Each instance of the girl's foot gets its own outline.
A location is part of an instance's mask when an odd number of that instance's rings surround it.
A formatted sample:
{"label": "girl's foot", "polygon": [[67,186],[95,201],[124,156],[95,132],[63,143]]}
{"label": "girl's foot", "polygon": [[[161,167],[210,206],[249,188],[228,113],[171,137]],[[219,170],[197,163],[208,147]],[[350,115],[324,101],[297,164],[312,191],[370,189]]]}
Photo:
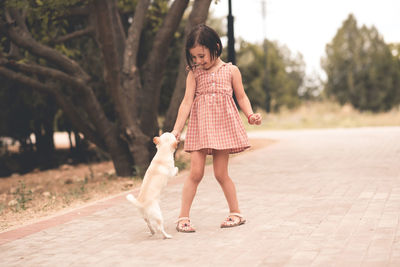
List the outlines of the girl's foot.
{"label": "girl's foot", "polygon": [[177,223],[176,230],[179,232],[187,233],[191,233],[195,232],[195,228],[191,225],[190,218],[186,217],[181,217],[175,222]]}
{"label": "girl's foot", "polygon": [[225,219],[221,225],[221,228],[228,228],[238,226],[244,224],[246,221],[243,216],[239,213],[230,213],[230,215]]}

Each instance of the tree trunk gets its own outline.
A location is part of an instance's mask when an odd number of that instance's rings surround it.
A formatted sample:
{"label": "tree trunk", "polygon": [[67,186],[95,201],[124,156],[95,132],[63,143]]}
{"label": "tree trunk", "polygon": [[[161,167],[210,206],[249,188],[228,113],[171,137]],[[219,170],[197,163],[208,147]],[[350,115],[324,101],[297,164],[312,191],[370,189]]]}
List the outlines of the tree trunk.
{"label": "tree trunk", "polygon": [[169,12],[165,18],[162,26],[158,32],[153,43],[152,52],[150,55],[143,68],[143,99],[140,111],[141,111],[141,128],[146,135],[150,136],[158,134],[158,111],[159,99],[162,82],[162,78],[167,60],[168,50],[174,34],[179,25],[179,23],[188,4],[189,0],[176,0],[172,5]]}
{"label": "tree trunk", "polygon": [[[104,59],[104,70],[106,83],[114,104],[116,113],[119,119],[119,123],[118,128],[120,128],[123,138],[127,145],[132,156],[133,161],[130,166],[133,167],[136,174],[142,176],[149,163],[150,157],[146,145],[150,138],[146,137],[142,132],[135,116],[135,106],[132,105],[132,100],[129,96],[135,95],[131,91],[136,89],[122,86],[127,82],[123,81],[122,69],[124,64],[122,61],[120,49],[126,46],[119,43],[123,40],[119,36],[117,29],[121,28],[116,24],[120,18],[115,18],[118,14],[113,12],[116,8],[116,1],[99,0],[94,3],[93,11],[96,18],[98,42],[101,48]],[[140,77],[137,71],[132,77],[137,79],[132,85],[136,84],[140,81]],[[140,1],[147,8],[145,1]],[[130,51],[131,54],[136,51]]]}
{"label": "tree trunk", "polygon": [[42,157],[47,158],[53,154],[55,149],[54,140],[54,136],[53,125],[45,122],[45,123],[36,124],[35,126],[35,130],[34,132],[36,141],[35,144],[36,149],[39,155],[39,157]]}
{"label": "tree trunk", "polygon": [[205,23],[208,15],[208,11],[212,0],[196,0],[193,5],[192,10],[190,14],[188,22],[185,27],[184,45],[180,55],[180,60],[179,64],[178,75],[173,93],[165,118],[163,126],[163,132],[172,131],[176,118],[180,104],[183,98],[185,92],[186,76],[187,71],[186,68],[187,64],[186,61],[185,44],[187,37],[191,30],[194,26],[200,24]]}
{"label": "tree trunk", "polygon": [[54,139],[53,120],[48,120],[40,121],[36,120],[34,127],[34,133],[36,141],[35,143],[37,159],[41,166],[45,168],[50,168],[54,165],[55,161],[54,154],[55,150]]}
{"label": "tree trunk", "polygon": [[[155,151],[154,145],[151,141],[153,136],[158,135],[157,113],[163,72],[166,63],[168,48],[188,3],[188,0],[178,0],[174,1],[163,23],[154,40],[152,52],[146,62],[143,71],[143,84],[137,65],[137,55],[139,47],[140,35],[144,24],[145,16],[150,1],[143,0],[139,2],[136,8],[134,20],[129,30],[125,53],[124,62],[118,60],[118,40],[115,33],[115,16],[110,5],[115,5],[115,2],[109,2],[105,0],[99,0],[94,3],[94,11],[97,18],[97,30],[99,43],[101,47],[105,63],[105,76],[117,113],[124,138],[134,159],[134,168],[139,175],[143,175]],[[140,92],[141,102],[136,100]],[[139,114],[137,107],[141,103]],[[128,49],[137,49],[132,51]]]}

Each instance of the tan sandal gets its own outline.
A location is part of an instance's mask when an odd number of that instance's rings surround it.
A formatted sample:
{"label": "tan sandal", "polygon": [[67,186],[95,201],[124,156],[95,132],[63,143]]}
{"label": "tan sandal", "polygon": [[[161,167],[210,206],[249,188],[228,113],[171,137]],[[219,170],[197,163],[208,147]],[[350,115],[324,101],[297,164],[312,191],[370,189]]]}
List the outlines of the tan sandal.
{"label": "tan sandal", "polygon": [[[230,213],[228,217],[225,219],[221,225],[221,228],[228,228],[235,227],[240,225],[245,224],[246,220],[240,213]],[[239,219],[235,219],[231,217],[234,216],[238,218]]]}
{"label": "tan sandal", "polygon": [[[182,218],[178,218],[178,220],[174,223],[177,223],[176,229],[178,232],[187,233],[194,233],[196,231],[194,227],[191,225],[190,218],[188,217],[180,217]],[[186,220],[189,222],[187,223],[181,223],[183,224],[179,223],[184,220]]]}

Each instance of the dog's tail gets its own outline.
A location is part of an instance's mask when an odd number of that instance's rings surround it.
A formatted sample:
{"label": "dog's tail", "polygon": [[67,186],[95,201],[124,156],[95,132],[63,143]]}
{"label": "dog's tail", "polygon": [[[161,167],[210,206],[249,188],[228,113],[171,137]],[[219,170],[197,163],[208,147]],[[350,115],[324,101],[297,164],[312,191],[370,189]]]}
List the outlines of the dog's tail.
{"label": "dog's tail", "polygon": [[139,208],[142,206],[138,200],[131,194],[128,194],[126,197],[126,199],[132,203],[134,205]]}

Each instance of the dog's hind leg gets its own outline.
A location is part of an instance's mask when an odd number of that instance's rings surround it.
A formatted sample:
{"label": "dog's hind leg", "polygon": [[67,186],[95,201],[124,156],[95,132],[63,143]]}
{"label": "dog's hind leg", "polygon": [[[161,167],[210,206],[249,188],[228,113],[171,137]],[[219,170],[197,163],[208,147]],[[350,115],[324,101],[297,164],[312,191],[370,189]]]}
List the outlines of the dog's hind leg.
{"label": "dog's hind leg", "polygon": [[145,222],[146,222],[149,229],[151,233],[151,235],[154,235],[155,233],[155,231],[151,224],[152,223],[148,220],[150,219],[144,218]]}
{"label": "dog's hind leg", "polygon": [[152,206],[152,209],[153,213],[152,213],[154,221],[156,222],[156,226],[157,230],[163,234],[164,238],[164,239],[168,239],[172,238],[172,236],[166,233],[164,229],[163,223],[163,219],[161,211],[159,204],[155,202]]}
{"label": "dog's hind leg", "polygon": [[157,222],[159,227],[159,231],[163,234],[165,240],[166,239],[171,239],[172,237],[172,236],[165,232],[163,225],[163,222],[161,221],[159,222]]}

